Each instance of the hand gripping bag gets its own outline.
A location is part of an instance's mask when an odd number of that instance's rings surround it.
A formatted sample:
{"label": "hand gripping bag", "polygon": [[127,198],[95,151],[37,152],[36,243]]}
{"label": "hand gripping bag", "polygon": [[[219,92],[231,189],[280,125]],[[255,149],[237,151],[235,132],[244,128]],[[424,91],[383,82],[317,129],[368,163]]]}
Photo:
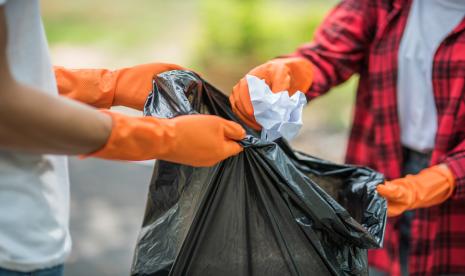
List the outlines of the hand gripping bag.
{"label": "hand gripping bag", "polygon": [[[136,247],[131,271],[132,275],[217,276],[258,275],[272,276],[299,275],[367,275],[367,249],[378,248],[382,245],[386,216],[386,202],[376,193],[376,186],[384,181],[382,175],[368,168],[331,163],[294,150],[283,140],[269,142],[258,139],[259,135],[244,125],[249,135],[241,142],[245,149],[242,153],[208,168],[198,168],[162,161],[156,162],[149,190],[145,215]],[[145,106],[145,115],[166,118],[189,114],[212,114],[241,123],[232,112],[227,97],[197,75],[187,71],[171,71],[158,75],[154,80],[154,86]]]}

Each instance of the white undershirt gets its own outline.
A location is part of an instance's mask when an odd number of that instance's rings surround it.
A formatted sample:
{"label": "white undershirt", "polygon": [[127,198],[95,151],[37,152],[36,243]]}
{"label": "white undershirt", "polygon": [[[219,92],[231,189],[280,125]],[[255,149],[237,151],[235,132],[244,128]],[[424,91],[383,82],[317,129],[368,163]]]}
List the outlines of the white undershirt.
{"label": "white undershirt", "polygon": [[[7,151],[0,151],[0,267],[12,270],[23,271],[30,271],[53,266],[63,263],[71,248],[71,242],[68,229],[69,209],[69,183],[66,157],[60,156],[29,154]],[[7,56],[10,70],[16,80],[24,84],[29,85],[51,94],[57,94],[56,85],[48,52],[48,48],[42,23],[40,17],[39,0],[0,0],[0,5],[4,5],[5,10],[8,35]]]}
{"label": "white undershirt", "polygon": [[432,78],[432,71],[434,55],[440,44],[453,29],[461,22],[465,14],[465,0],[414,0],[409,15],[401,41],[398,56],[398,77],[397,88],[398,110],[401,133],[401,141],[404,146],[422,152],[429,151],[434,148],[437,129],[437,113],[433,91]]}

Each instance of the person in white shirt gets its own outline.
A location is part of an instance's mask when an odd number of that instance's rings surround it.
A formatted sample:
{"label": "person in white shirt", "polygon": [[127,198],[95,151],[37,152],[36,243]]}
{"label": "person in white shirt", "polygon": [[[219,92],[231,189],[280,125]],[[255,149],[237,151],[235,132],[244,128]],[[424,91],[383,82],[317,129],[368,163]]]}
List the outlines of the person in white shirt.
{"label": "person in white shirt", "polygon": [[[0,276],[19,275],[54,276],[63,274],[63,264],[72,247],[68,228],[69,212],[69,185],[66,155],[78,155],[120,160],[134,160],[161,159],[196,166],[209,166],[241,151],[241,146],[235,141],[243,138],[246,132],[237,124],[215,116],[199,115],[181,116],[170,120],[154,118],[130,117],[106,111],[100,111],[88,105],[58,96],[56,84],[49,56],[45,34],[40,15],[38,0],[0,0]],[[136,90],[126,90],[119,87],[103,91],[98,95],[90,95],[94,91],[89,87],[89,95],[76,95],[68,82],[67,96],[79,99],[94,99],[93,104],[99,107],[115,105],[139,106],[148,95],[152,77],[160,72],[181,68],[175,65],[154,63],[116,71],[105,71],[99,87],[107,85],[109,80],[115,86],[125,82],[134,84]],[[63,80],[73,81],[64,76]]]}

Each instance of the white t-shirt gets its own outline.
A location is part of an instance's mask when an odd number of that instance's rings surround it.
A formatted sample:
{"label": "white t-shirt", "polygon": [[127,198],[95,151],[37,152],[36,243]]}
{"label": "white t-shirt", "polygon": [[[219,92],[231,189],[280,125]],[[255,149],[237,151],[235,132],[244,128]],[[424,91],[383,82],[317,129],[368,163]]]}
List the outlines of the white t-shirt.
{"label": "white t-shirt", "polygon": [[[29,271],[49,267],[63,263],[71,248],[71,241],[68,228],[69,212],[69,184],[67,164],[67,158],[63,156],[28,154],[1,150],[0,155],[0,267],[20,271]],[[40,15],[40,8],[38,0],[0,0],[0,5],[4,5],[6,16],[8,34],[7,55],[10,70],[15,78],[21,83],[32,86],[51,94],[57,94],[57,89],[48,51],[48,47]]]}
{"label": "white t-shirt", "polygon": [[435,53],[440,44],[447,36],[461,21],[465,15],[465,0],[414,0],[408,18],[406,27],[401,40],[398,56],[398,76],[397,89],[398,109],[401,133],[401,142],[405,146],[418,151],[429,151],[434,148],[437,125],[437,113],[433,91],[432,77],[433,63]]}

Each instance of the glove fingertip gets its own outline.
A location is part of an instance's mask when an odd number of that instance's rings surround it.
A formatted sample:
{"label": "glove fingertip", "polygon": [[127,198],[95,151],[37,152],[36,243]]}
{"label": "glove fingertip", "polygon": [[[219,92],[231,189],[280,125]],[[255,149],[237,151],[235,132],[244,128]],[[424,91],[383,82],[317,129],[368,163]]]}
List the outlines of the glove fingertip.
{"label": "glove fingertip", "polygon": [[235,141],[233,146],[232,144],[231,156],[234,156],[242,152],[243,152],[244,148],[240,145],[237,143]]}
{"label": "glove fingertip", "polygon": [[379,194],[383,196],[386,194],[388,189],[385,184],[381,184],[377,186],[376,189]]}
{"label": "glove fingertip", "polygon": [[261,130],[261,126],[256,122],[252,110],[252,115],[248,114],[247,113],[247,112],[241,103],[243,99],[242,99],[236,95],[239,94],[234,92],[233,93],[229,98],[232,110],[237,117],[248,126],[255,130]]}
{"label": "glove fingertip", "polygon": [[226,132],[224,133],[227,138],[234,140],[241,140],[245,137],[246,133],[243,127],[239,124],[235,122],[231,121],[226,121],[224,131]]}
{"label": "glove fingertip", "polygon": [[392,209],[391,210],[388,206],[387,215],[389,217],[394,217],[398,216],[402,214],[402,212],[398,212],[397,210],[391,211]]}
{"label": "glove fingertip", "polygon": [[243,147],[236,142],[234,141],[228,141],[226,147],[225,145],[226,153],[226,158],[229,157],[234,156],[238,154],[244,150]]}

